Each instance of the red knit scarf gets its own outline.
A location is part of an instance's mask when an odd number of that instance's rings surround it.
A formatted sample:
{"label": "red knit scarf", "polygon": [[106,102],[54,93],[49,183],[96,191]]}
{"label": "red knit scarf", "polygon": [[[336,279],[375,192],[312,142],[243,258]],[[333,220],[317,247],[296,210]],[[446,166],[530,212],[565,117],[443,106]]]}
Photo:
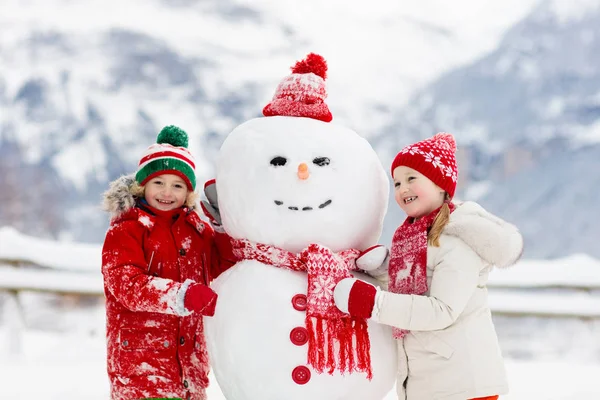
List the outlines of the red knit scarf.
{"label": "red knit scarf", "polygon": [[[389,273],[390,281],[388,286],[388,290],[393,293],[422,295],[427,292],[428,288],[427,277],[427,258],[428,232],[441,208],[440,207],[426,216],[421,218],[416,221],[411,217],[407,217],[403,224],[397,229],[393,237],[390,255],[389,268]],[[393,327],[393,331],[394,337],[398,339],[404,337],[408,332],[408,330]],[[454,203],[448,203],[451,213],[455,208]]]}
{"label": "red knit scarf", "polygon": [[308,272],[306,327],[309,333],[308,350],[308,362],[319,374],[326,370],[330,375],[336,370],[343,372],[366,372],[368,379],[372,378],[370,354],[370,344],[366,319],[353,317],[338,310],[334,302],[333,291],[338,281],[352,276],[349,271],[355,269],[355,261],[360,252],[353,249],[345,250],[339,253],[335,253],[325,247],[313,243],[298,255],[273,246],[251,242],[247,240],[233,240],[234,254],[242,259],[252,259],[267,264],[296,271]]}

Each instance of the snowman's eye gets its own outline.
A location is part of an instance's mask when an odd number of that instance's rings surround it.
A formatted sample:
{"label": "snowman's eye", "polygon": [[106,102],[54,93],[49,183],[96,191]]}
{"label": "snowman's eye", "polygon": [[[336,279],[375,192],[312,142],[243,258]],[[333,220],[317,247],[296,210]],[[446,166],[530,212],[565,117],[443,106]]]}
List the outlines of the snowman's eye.
{"label": "snowman's eye", "polygon": [[270,161],[270,163],[271,165],[276,166],[283,166],[286,164],[287,160],[286,158],[279,156],[275,157]]}
{"label": "snowman's eye", "polygon": [[313,163],[319,166],[325,166],[330,164],[330,159],[327,157],[318,157],[314,159],[313,158]]}

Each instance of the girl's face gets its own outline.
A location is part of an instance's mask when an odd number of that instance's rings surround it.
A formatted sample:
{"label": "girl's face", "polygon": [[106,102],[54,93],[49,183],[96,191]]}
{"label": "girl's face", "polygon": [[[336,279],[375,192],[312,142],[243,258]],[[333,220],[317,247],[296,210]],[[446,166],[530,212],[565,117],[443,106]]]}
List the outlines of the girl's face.
{"label": "girl's face", "polygon": [[188,193],[188,189],[183,179],[176,175],[172,174],[164,174],[153,178],[146,183],[144,196],[149,205],[159,210],[166,211],[172,210],[183,206],[187,198]]}
{"label": "girl's face", "polygon": [[413,169],[405,166],[398,166],[393,172],[395,192],[394,193],[396,201],[404,212],[409,216],[417,219],[427,215],[438,208],[441,207],[444,201],[445,191],[431,181],[430,179]]}

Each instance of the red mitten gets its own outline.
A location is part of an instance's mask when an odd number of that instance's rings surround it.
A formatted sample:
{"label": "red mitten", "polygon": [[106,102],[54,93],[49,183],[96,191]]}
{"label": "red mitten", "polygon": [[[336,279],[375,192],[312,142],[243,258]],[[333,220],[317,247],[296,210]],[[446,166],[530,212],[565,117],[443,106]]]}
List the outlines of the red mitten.
{"label": "red mitten", "polygon": [[192,283],[188,288],[185,294],[184,301],[184,305],[187,310],[194,312],[198,312],[206,316],[213,316],[215,311],[217,298],[218,296],[214,291],[205,285],[197,283]]}
{"label": "red mitten", "polygon": [[364,281],[353,278],[346,278],[338,282],[334,290],[334,300],[338,309],[343,312],[355,317],[370,318],[374,308],[377,291],[376,287]]}

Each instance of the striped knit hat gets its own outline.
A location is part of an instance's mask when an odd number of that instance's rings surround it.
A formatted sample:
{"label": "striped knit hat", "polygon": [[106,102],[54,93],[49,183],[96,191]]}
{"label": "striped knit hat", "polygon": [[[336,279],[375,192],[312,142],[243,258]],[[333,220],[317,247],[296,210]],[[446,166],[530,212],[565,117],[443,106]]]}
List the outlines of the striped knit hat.
{"label": "striped knit hat", "polygon": [[143,155],[140,160],[136,176],[136,181],[142,186],[151,179],[159,175],[166,174],[174,174],[182,178],[186,183],[189,190],[194,191],[196,186],[195,167],[194,158],[187,148],[188,144],[188,136],[186,132],[176,126],[170,125],[163,128],[157,137],[157,143],[150,146]]}

